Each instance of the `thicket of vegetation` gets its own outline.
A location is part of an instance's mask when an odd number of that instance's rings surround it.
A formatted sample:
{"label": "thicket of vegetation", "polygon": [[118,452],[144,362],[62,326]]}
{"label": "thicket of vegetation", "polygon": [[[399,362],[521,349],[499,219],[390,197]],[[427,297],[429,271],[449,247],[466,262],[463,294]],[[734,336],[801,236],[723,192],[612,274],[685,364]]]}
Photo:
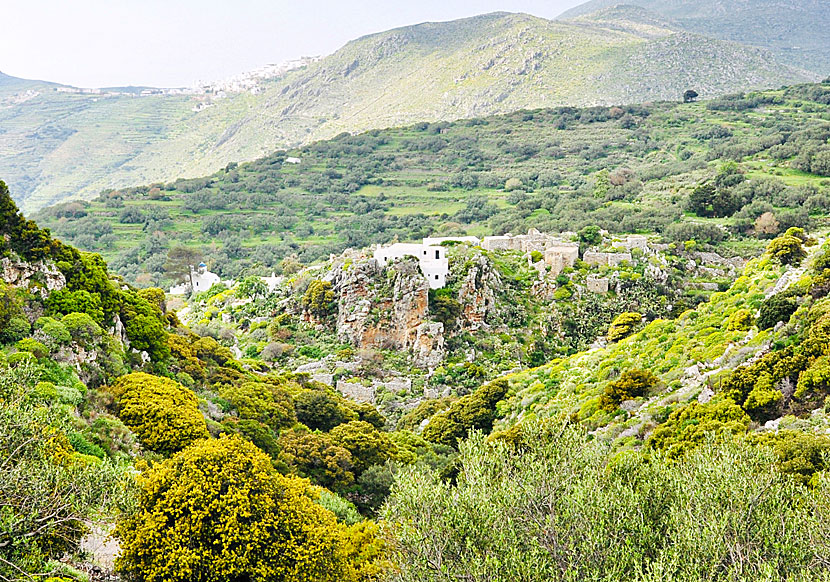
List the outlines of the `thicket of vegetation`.
{"label": "thicket of vegetation", "polygon": [[485,439],[479,434],[462,445],[454,480],[448,481],[433,471],[413,470],[402,473],[383,513],[393,562],[400,565],[397,581],[468,580],[735,580],[823,580],[830,565],[830,487],[825,478],[810,490],[776,469],[773,451],[734,439],[718,444],[706,444],[677,463],[664,455],[629,452],[614,454],[608,445],[590,437],[583,429],[556,423],[530,423]]}
{"label": "thicket of vegetation", "polygon": [[[351,247],[362,247],[395,239],[416,239],[436,233],[499,234],[537,228],[544,231],[577,231],[591,224],[616,232],[658,232],[669,241],[693,240],[750,255],[768,239],[790,227],[825,222],[830,204],[826,99],[829,83],[721,98],[712,102],[539,110],[447,123],[425,123],[403,128],[344,135],[288,152],[279,152],[249,164],[231,165],[211,176],[102,193],[93,203],[70,202],[43,211],[37,219],[80,247],[102,252],[116,271],[144,286],[168,284],[179,275],[168,259],[184,247],[200,253],[211,269],[229,278],[281,270],[284,258],[307,263]],[[301,158],[301,164],[284,164],[288,156]]]}
{"label": "thicket of vegetation", "polygon": [[[0,257],[37,272],[22,286],[0,285],[0,577],[84,579],[67,564],[91,524],[114,520],[123,551],[116,567],[127,580],[420,580],[821,579],[830,567],[830,436],[830,250],[787,221],[826,193],[817,177],[789,172],[799,162],[819,172],[826,139],[816,86],[727,99],[690,109],[563,110],[338,138],[303,150],[304,159],[341,160],[327,169],[360,168],[391,148],[427,161],[480,163],[477,180],[497,175],[489,198],[472,197],[446,219],[460,225],[576,227],[582,247],[604,244],[599,230],[618,208],[641,218],[669,207],[672,226],[649,225],[674,242],[658,257],[594,270],[582,262],[547,280],[551,288],[530,299],[541,278],[520,253],[486,253],[467,245],[454,248],[448,287],[429,295],[429,308],[447,328],[447,360],[414,387],[450,388],[449,396],[406,403],[384,393],[376,406],[348,400],[330,386],[280,366],[334,355],[357,365],[358,382],[381,377],[383,367],[408,366],[406,354],[358,352],[338,340],[332,326],[339,309],[333,286],[282,257],[279,268],[292,275],[290,297],[268,291],[257,278],[247,278],[234,290],[217,287],[191,299],[198,326],[183,326],[159,288],[138,289],[109,274],[105,260],[61,243],[19,213],[0,182]],[[496,174],[502,154],[528,160],[563,159],[553,149],[520,152],[505,132],[512,124],[519,137],[545,126],[652,131],[596,156],[567,171],[572,184],[539,182],[542,176]],[[272,156],[273,172],[261,171],[266,160],[167,188],[107,195],[126,225],[140,224],[132,208],[150,199],[146,213],[185,192],[195,216],[231,183],[229,206],[256,192],[244,184],[261,176],[298,183],[271,185],[276,200],[288,192],[313,192],[304,168],[282,167],[282,153]],[[654,195],[678,175],[650,191],[643,176],[620,182],[616,169],[634,150],[657,170],[665,151],[647,143],[664,137],[648,119],[680,115],[677,127],[700,124],[703,114],[722,126],[676,154],[687,178],[666,199]],[[751,242],[768,248],[736,281],[722,280],[705,294],[691,293],[683,272],[702,244],[746,235],[751,221]],[[355,206],[369,187],[409,188],[370,176],[353,190],[335,171],[313,196],[291,202],[356,212],[342,232],[414,236],[383,224],[428,225],[426,216],[397,219]],[[475,266],[498,280],[502,308],[487,314],[484,334],[462,330],[461,276]],[[161,271],[180,271],[199,254],[188,248],[167,252],[162,235],[152,234]],[[746,142],[743,120],[785,136],[753,153],[729,149]],[[808,184],[783,186],[758,178],[764,155],[781,160],[782,177]],[[606,297],[580,292],[590,273],[613,277],[615,287]],[[442,184],[440,174],[424,187],[429,193],[462,192],[466,186]],[[502,131],[495,151],[478,128]],[[391,277],[376,283],[386,296],[394,292]],[[638,179],[647,195],[624,193]],[[454,142],[466,130],[483,139]],[[697,217],[676,222],[684,207]],[[507,370],[540,366],[493,380]],[[785,133],[779,123],[804,121]],[[653,201],[634,212],[632,201]],[[166,230],[162,219],[146,228]],[[391,155],[384,167],[404,161]]]}

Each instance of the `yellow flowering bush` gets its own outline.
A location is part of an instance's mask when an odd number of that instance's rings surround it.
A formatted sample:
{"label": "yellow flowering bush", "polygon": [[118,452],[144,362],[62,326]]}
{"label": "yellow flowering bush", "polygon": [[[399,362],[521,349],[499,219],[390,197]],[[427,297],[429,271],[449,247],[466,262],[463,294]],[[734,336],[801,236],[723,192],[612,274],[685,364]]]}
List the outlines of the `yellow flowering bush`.
{"label": "yellow flowering bush", "polygon": [[[357,575],[347,556],[371,559],[370,543],[337,524],[334,514],[315,503],[309,482],[301,478],[281,476],[273,467],[269,458],[252,444],[236,436],[201,441],[150,469],[138,478],[139,496],[137,511],[117,524],[116,535],[122,545],[116,568],[130,579],[145,582],[264,580],[297,581],[355,581]],[[360,562],[360,570],[371,571],[370,565]]]}
{"label": "yellow flowering bush", "polygon": [[143,446],[151,451],[169,455],[186,447],[195,441],[209,437],[205,420],[198,408],[198,400],[194,393],[173,380],[139,372],[123,376],[117,380],[112,390],[118,401],[119,417],[138,437]]}

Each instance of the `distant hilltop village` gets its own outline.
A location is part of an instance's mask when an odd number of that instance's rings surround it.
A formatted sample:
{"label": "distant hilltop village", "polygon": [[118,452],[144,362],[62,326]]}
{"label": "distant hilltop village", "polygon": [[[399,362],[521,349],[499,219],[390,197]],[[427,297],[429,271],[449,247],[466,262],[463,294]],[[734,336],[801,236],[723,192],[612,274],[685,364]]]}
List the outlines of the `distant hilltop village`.
{"label": "distant hilltop village", "polygon": [[[302,68],[321,59],[321,57],[302,57],[302,58],[264,66],[223,80],[208,82],[201,81],[190,87],[169,88],[143,87],[107,88],[83,88],[68,86],[57,87],[55,91],[62,93],[90,95],[105,97],[123,96],[142,97],[157,95],[204,95],[220,98],[231,93],[242,93],[247,92],[256,94],[262,91],[262,82],[273,79],[280,78],[290,71]],[[26,98],[32,98],[41,92],[30,91]],[[203,109],[205,105],[193,109],[198,110]]]}
{"label": "distant hilltop village", "polygon": [[[558,275],[566,268],[573,267],[579,258],[579,244],[572,242],[577,233],[567,232],[551,235],[532,228],[526,234],[477,237],[469,236],[424,238],[422,243],[395,243],[384,246],[379,244],[374,247],[372,257],[380,267],[384,268],[405,257],[413,257],[418,260],[420,269],[432,290],[445,287],[449,271],[449,264],[444,243],[467,243],[491,251],[507,250],[518,251],[527,255],[528,263],[542,274]],[[625,262],[634,263],[632,252],[635,248],[644,253],[665,250],[667,246],[649,243],[647,237],[640,235],[629,235],[624,239],[612,241],[613,252],[585,251],[581,260],[590,265],[615,267]],[[228,286],[234,286],[233,280],[222,281],[218,275],[208,271],[206,264],[202,263],[196,267],[192,267],[189,280],[170,288],[170,295],[183,295],[205,291],[215,284],[222,283]],[[598,293],[608,292],[608,278],[593,276],[588,279],[588,289]],[[271,291],[275,290],[284,278],[273,275],[261,278]]]}

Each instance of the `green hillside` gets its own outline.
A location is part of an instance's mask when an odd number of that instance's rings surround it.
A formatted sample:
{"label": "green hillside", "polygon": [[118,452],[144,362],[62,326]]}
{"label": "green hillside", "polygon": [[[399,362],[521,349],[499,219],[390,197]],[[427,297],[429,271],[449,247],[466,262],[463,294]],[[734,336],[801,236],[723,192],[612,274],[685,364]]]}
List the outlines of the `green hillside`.
{"label": "green hillside", "polygon": [[[668,242],[694,239],[701,245],[715,245],[723,255],[752,255],[762,248],[767,238],[791,226],[822,227],[827,225],[830,169],[828,154],[830,85],[825,83],[687,104],[665,103],[624,107],[565,108],[528,111],[452,123],[423,123],[408,127],[341,136],[222,170],[203,178],[111,191],[90,202],[72,202],[43,210],[37,219],[59,236],[85,249],[99,251],[130,281],[166,285],[175,281],[164,271],[170,249],[183,246],[198,250],[211,269],[227,278],[282,270],[280,264],[287,256],[306,264],[349,247],[359,248],[393,240],[414,240],[433,234],[492,234],[525,232],[531,226],[547,232],[577,231],[593,223],[612,232],[657,232]],[[301,163],[286,163],[287,157],[298,157]]]}
{"label": "green hillside", "polygon": [[678,29],[640,11],[622,10],[579,21],[551,21],[522,14],[497,13],[452,22],[428,23],[384,32],[352,41],[330,56],[265,84],[259,94],[183,96],[103,96],[60,93],[52,86],[18,104],[19,93],[4,96],[0,116],[0,171],[11,183],[22,207],[30,211],[69,198],[91,198],[104,189],[202,175],[231,163],[255,159],[279,149],[332,137],[344,131],[355,132],[416,122],[477,117],[529,108],[625,104],[665,99],[678,100],[689,87],[707,98],[741,90],[777,87],[819,77],[787,65],[762,50],[708,38]]}
{"label": "green hillside", "polygon": [[827,32],[830,21],[830,5],[822,0],[591,0],[568,11],[558,18],[566,20],[618,5],[629,5],[642,7],[674,22],[685,30],[724,40],[729,40],[770,50],[783,62],[825,75],[830,74],[830,45],[827,41]]}

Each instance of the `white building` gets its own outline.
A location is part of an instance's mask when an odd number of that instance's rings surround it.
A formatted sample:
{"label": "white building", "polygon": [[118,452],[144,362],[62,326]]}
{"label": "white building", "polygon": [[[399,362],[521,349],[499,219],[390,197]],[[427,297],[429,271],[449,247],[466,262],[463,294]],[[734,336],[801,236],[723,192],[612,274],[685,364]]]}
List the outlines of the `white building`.
{"label": "white building", "polygon": [[273,272],[270,277],[261,277],[261,279],[267,286],[270,293],[274,293],[285,280],[285,276],[276,276]]}
{"label": "white building", "polygon": [[191,266],[191,272],[189,280],[179,285],[170,288],[169,294],[174,295],[182,295],[190,293],[199,293],[208,290],[215,284],[221,283],[221,279],[218,275],[208,271],[205,263],[201,263],[195,269]]}
{"label": "white building", "polygon": [[377,247],[374,252],[373,257],[383,269],[393,262],[406,256],[411,256],[418,259],[421,271],[428,281],[431,289],[444,288],[449,270],[445,247],[422,244],[396,243],[386,247]]}

